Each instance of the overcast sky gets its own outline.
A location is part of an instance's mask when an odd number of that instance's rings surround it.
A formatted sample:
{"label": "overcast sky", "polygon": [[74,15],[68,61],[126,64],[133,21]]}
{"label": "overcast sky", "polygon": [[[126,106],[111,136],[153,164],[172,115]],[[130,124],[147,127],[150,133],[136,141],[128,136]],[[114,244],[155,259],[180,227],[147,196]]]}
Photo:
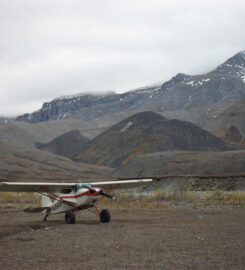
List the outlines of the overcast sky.
{"label": "overcast sky", "polygon": [[113,90],[120,92],[165,81],[179,72],[190,74],[198,74],[207,72],[239,51],[245,50],[245,0],[88,0],[0,0],[0,115],[6,115],[11,116],[39,109],[44,101],[49,101],[56,97],[83,92],[96,91],[109,91]]}

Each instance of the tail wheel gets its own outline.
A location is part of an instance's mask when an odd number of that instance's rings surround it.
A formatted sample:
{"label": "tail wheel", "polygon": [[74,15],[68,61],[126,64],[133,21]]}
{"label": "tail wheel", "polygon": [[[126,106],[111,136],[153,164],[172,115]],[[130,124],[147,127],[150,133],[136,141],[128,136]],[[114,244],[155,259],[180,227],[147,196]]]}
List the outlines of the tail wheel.
{"label": "tail wheel", "polygon": [[65,220],[66,224],[75,224],[76,220],[76,219],[75,215],[73,211],[70,211],[66,213],[65,216]]}
{"label": "tail wheel", "polygon": [[111,217],[110,213],[108,209],[103,209],[100,213],[100,219],[101,223],[109,223],[111,218]]}

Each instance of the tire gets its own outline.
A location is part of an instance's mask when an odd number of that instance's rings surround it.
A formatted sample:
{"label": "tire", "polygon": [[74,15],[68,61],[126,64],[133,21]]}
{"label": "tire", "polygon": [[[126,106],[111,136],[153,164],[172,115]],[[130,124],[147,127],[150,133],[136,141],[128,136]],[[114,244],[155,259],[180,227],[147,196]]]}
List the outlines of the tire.
{"label": "tire", "polygon": [[65,216],[65,220],[66,224],[75,224],[76,220],[76,219],[75,215],[73,211],[70,211],[66,213]]}
{"label": "tire", "polygon": [[103,209],[100,213],[100,219],[101,223],[109,223],[111,218],[111,217],[110,213],[108,209]]}

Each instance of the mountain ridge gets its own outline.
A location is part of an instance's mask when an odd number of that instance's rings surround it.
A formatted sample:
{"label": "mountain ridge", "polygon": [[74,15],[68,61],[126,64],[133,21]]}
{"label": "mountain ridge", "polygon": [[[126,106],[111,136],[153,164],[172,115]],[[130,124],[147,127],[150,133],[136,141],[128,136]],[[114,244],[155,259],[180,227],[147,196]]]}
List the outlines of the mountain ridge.
{"label": "mountain ridge", "polygon": [[104,116],[110,117],[111,114],[123,113],[131,115],[137,112],[151,110],[157,112],[164,112],[180,110],[190,110],[201,107],[210,106],[216,104],[223,104],[227,102],[236,101],[241,99],[245,99],[245,55],[243,51],[233,56],[209,73],[202,75],[187,75],[183,73],[179,73],[175,76],[161,85],[157,85],[138,89],[120,94],[111,93],[99,95],[91,94],[86,94],[68,98],[64,97],[55,99],[50,102],[45,102],[40,110],[29,114],[28,113],[17,117],[15,120],[35,123],[53,120],[77,117],[89,121],[99,119]]}

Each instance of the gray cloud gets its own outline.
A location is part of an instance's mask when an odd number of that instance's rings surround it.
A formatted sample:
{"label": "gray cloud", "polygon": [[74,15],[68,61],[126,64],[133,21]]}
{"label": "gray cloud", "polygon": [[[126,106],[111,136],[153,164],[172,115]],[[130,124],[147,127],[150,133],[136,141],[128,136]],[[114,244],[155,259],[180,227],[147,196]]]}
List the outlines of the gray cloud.
{"label": "gray cloud", "polygon": [[240,50],[244,50],[245,38],[244,30],[245,20],[245,0],[208,0],[204,2],[193,0],[126,0],[122,1],[108,0],[92,0],[88,1],[74,0],[51,0],[47,1],[19,0],[0,0],[0,115],[14,115],[38,109],[43,102],[62,95],[67,95],[79,92],[112,90],[125,91],[134,88],[167,80],[178,72],[193,74],[200,73],[205,73]]}

